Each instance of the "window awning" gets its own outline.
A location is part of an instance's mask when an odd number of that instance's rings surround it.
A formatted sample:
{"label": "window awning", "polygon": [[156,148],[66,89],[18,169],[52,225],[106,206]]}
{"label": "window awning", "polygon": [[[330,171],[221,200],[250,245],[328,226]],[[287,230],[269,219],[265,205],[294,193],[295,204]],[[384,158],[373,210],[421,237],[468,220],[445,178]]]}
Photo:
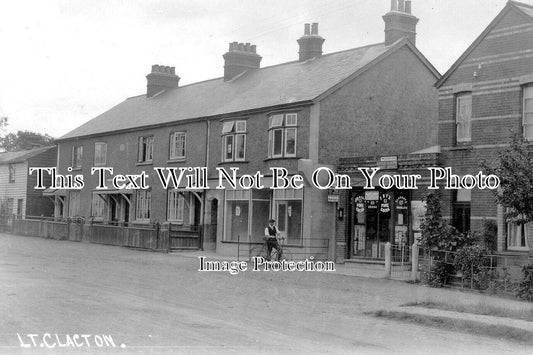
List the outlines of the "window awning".
{"label": "window awning", "polygon": [[44,190],[43,190],[42,194],[44,195],[42,196],[66,196],[67,194],[67,190],[65,189],[54,189],[48,188]]}
{"label": "window awning", "polygon": [[103,195],[116,194],[132,194],[134,190],[132,189],[94,189],[93,192],[99,194]]}

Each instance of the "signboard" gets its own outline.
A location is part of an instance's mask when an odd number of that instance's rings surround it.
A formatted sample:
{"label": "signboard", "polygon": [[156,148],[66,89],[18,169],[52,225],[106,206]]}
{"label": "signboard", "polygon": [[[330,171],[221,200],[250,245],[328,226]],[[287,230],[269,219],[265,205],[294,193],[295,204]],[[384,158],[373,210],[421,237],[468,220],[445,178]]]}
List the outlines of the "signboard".
{"label": "signboard", "polygon": [[338,203],[339,201],[339,195],[337,194],[328,194],[328,202],[334,202]]}
{"label": "signboard", "polygon": [[381,157],[379,161],[377,163],[377,167],[381,168],[383,170],[394,170],[398,169],[398,163],[397,156],[387,156],[385,157]]}
{"label": "signboard", "polygon": [[365,194],[365,200],[368,201],[378,201],[379,199],[379,191],[366,191]]}

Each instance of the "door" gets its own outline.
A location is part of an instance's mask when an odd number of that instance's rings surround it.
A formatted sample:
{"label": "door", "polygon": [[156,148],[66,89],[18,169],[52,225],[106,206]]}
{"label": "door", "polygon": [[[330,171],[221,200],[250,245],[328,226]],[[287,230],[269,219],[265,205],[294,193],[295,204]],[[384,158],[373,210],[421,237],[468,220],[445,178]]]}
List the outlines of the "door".
{"label": "door", "polygon": [[279,230],[283,235],[284,237],[286,234],[288,221],[287,220],[288,216],[287,215],[288,205],[287,201],[279,201],[277,204],[277,216],[276,220],[277,226]]}

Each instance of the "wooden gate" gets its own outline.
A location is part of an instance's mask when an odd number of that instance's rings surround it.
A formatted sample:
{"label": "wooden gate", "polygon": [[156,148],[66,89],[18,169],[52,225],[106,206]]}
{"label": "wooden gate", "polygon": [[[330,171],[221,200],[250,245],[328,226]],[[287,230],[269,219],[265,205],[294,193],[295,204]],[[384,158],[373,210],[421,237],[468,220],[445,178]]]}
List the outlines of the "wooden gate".
{"label": "wooden gate", "polygon": [[199,250],[201,245],[201,226],[184,226],[174,225],[171,223],[169,223],[169,236],[170,250]]}

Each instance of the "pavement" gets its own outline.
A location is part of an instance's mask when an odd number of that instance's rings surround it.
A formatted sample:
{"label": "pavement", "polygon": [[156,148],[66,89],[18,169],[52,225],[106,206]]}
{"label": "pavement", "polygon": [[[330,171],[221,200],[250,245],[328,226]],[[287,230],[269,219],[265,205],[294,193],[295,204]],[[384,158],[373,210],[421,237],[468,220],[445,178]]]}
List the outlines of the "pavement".
{"label": "pavement", "polygon": [[[174,354],[239,354],[243,353],[316,354],[491,354],[531,354],[533,350],[529,344],[493,337],[430,327],[375,317],[370,314],[382,309],[395,309],[407,303],[445,300],[465,304],[492,304],[533,312],[532,304],[461,291],[437,289],[395,281],[317,272],[260,272],[244,271],[232,276],[229,272],[199,272],[198,252],[165,254],[141,251],[118,247],[0,234],[0,353],[11,354],[69,353]],[[112,338],[114,344],[98,346],[104,335]],[[91,348],[80,340],[80,335],[87,335]]]}

